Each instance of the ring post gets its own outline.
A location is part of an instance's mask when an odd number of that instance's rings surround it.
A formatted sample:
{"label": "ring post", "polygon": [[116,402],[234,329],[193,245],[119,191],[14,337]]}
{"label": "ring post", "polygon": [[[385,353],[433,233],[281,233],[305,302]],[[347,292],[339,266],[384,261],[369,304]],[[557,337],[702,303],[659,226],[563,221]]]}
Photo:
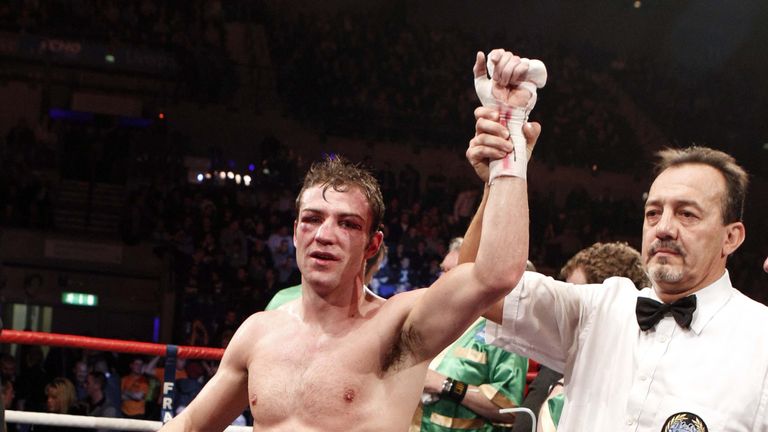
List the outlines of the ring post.
{"label": "ring post", "polygon": [[161,422],[164,424],[173,418],[174,414],[173,407],[173,403],[175,391],[176,362],[177,358],[178,346],[169,344],[166,348],[164,375],[162,404],[161,411]]}

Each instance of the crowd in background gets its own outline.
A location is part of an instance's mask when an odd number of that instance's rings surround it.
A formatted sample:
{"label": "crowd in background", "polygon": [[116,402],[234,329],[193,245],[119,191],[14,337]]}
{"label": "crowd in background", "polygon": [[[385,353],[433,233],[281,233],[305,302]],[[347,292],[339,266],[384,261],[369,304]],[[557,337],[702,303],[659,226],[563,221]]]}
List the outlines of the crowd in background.
{"label": "crowd in background", "polygon": [[166,52],[174,57],[178,64],[179,95],[189,97],[200,102],[212,103],[231,98],[237,87],[237,76],[226,54],[225,23],[234,17],[259,21],[263,16],[261,2],[247,2],[148,0],[119,1],[113,0],[85,1],[23,1],[19,0],[0,3],[0,30],[46,37],[65,38],[105,44],[112,48],[131,46]]}
{"label": "crowd in background", "polygon": [[[165,363],[158,357],[148,358],[141,356],[68,348],[49,348],[46,356],[42,347],[21,345],[17,356],[5,352],[0,357],[0,369],[5,409],[103,417],[160,420]],[[176,414],[186,407],[215,372],[217,366],[215,362],[178,359],[175,365],[176,392],[171,409]],[[70,430],[51,427],[8,424],[8,432],[38,431],[47,432]],[[248,414],[244,414],[237,422],[244,425]]]}
{"label": "crowd in background", "polygon": [[636,169],[635,161],[645,156],[626,120],[616,111],[617,98],[604,88],[604,72],[611,58],[593,47],[571,48],[541,35],[511,40],[497,33],[473,34],[454,28],[426,28],[410,24],[396,6],[365,13],[346,12],[305,14],[285,13],[277,6],[270,7],[259,2],[242,2],[149,0],[80,2],[54,1],[50,2],[20,1],[0,5],[0,29],[31,34],[103,42],[116,46],[132,45],[164,50],[172,54],[179,64],[179,94],[203,103],[227,103],[238,90],[240,76],[232,69],[240,61],[254,66],[264,60],[257,59],[255,33],[245,38],[248,54],[235,59],[227,24],[235,22],[248,24],[246,30],[263,24],[270,62],[287,115],[310,123],[325,133],[450,147],[458,145],[472,126],[471,107],[476,104],[470,69],[477,49],[490,50],[499,44],[513,45],[521,52],[531,52],[544,59],[554,74],[550,85],[540,96],[542,102],[533,117],[551,126],[542,139],[558,145],[541,146],[539,157],[551,164],[584,166],[615,170]]}
{"label": "crowd in background", "polygon": [[763,120],[766,107],[763,102],[768,94],[768,85],[762,80],[751,79],[749,67],[743,66],[755,54],[746,47],[731,55],[725,63],[706,72],[682,65],[674,66],[655,58],[634,56],[612,62],[610,69],[617,80],[631,96],[634,103],[652,118],[653,123],[662,130],[671,143],[682,146],[694,143],[700,145],[716,147],[733,155],[751,172],[765,176],[768,163],[768,153],[763,145],[768,128]]}
{"label": "crowd in background", "polygon": [[[416,141],[430,145],[455,146],[462,142],[459,138],[474,127],[470,109],[478,104],[472,83],[471,69],[477,50],[488,51],[507,39],[498,35],[476,35],[457,29],[438,29],[413,26],[395,16],[358,15],[346,12],[332,15],[292,16],[277,16],[267,24],[273,63],[281,78],[278,85],[290,108],[288,113],[326,127],[328,133]],[[636,160],[644,154],[627,122],[616,110],[616,97],[604,88],[606,56],[594,48],[575,50],[545,37],[530,37],[503,43],[522,53],[531,52],[546,60],[551,78],[550,84],[541,92],[533,117],[549,126],[542,138],[549,145],[542,145],[536,156],[551,164],[587,167],[594,165],[609,170],[637,170]]]}
{"label": "crowd in background", "polygon": [[[505,45],[546,60],[552,78],[534,115],[550,126],[543,139],[555,145],[542,146],[540,158],[556,165],[596,166],[600,169],[645,171],[634,162],[648,156],[619,108],[620,103],[612,88],[616,85],[628,93],[672,142],[717,145],[744,159],[742,143],[758,140],[765,130],[760,123],[762,110],[755,103],[767,88],[737,75],[736,69],[720,65],[702,73],[645,56],[608,53],[590,44],[566,44],[543,33],[511,39],[498,31],[470,32],[458,28],[414,25],[399,3],[381,5],[364,13],[351,11],[297,12],[284,5],[250,2],[152,0],[48,1],[16,1],[0,4],[0,30],[108,43],[113,46],[131,45],[164,50],[173,54],[179,63],[185,94],[204,102],[226,102],[238,90],[239,79],[232,69],[235,62],[257,63],[257,31],[245,38],[251,52],[234,60],[233,37],[228,34],[228,24],[243,23],[249,29],[263,25],[274,75],[288,114],[313,122],[327,132],[398,139],[413,139],[450,147],[473,124],[466,107],[475,105],[469,70],[476,51]],[[734,53],[730,63],[745,62],[749,50]],[[713,86],[730,88],[728,92],[711,92]],[[710,118],[712,112],[718,112],[718,119]],[[754,125],[746,130],[740,124]]]}

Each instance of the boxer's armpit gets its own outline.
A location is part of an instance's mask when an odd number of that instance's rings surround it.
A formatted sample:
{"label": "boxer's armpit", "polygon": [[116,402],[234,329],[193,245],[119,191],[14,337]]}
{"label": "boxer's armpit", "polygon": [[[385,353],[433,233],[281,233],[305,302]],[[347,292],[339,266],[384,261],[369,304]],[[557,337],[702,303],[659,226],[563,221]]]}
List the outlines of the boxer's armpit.
{"label": "boxer's armpit", "polygon": [[418,331],[411,326],[402,329],[398,338],[391,348],[385,353],[382,362],[382,373],[398,370],[404,366],[408,357],[415,352],[415,348],[422,344],[422,337]]}

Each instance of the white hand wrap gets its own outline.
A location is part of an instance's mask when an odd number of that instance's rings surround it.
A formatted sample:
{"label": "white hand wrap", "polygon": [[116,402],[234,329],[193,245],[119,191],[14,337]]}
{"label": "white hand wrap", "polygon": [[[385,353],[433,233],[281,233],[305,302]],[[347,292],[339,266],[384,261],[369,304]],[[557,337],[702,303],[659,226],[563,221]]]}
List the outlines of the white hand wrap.
{"label": "white hand wrap", "polygon": [[[497,101],[492,94],[493,82],[486,76],[475,78],[475,86],[477,94],[483,106],[498,106],[500,123],[508,128],[514,148],[513,152],[508,154],[504,158],[490,162],[489,184],[492,184],[495,178],[503,176],[513,176],[525,179],[527,170],[527,145],[522,130],[528,119],[528,115],[535,105],[537,98],[537,89],[546,85],[547,73],[545,65],[539,60],[531,60],[524,58],[520,62],[527,62],[529,67],[525,75],[517,85],[529,91],[532,94],[525,107],[513,107]],[[487,64],[487,69],[490,75],[493,75],[494,64],[488,59]]]}

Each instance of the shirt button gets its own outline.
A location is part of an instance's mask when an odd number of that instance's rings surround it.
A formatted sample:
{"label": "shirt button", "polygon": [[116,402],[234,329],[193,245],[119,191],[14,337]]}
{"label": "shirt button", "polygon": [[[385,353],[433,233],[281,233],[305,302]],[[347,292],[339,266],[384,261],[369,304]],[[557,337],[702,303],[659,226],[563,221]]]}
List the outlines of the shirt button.
{"label": "shirt button", "polygon": [[642,381],[646,381],[648,377],[646,375],[642,375],[638,378]]}
{"label": "shirt button", "polygon": [[626,424],[629,426],[633,425],[635,420],[631,417],[628,417],[626,420]]}
{"label": "shirt button", "polygon": [[662,336],[659,338],[659,342],[662,343],[666,343],[668,339],[666,336]]}

